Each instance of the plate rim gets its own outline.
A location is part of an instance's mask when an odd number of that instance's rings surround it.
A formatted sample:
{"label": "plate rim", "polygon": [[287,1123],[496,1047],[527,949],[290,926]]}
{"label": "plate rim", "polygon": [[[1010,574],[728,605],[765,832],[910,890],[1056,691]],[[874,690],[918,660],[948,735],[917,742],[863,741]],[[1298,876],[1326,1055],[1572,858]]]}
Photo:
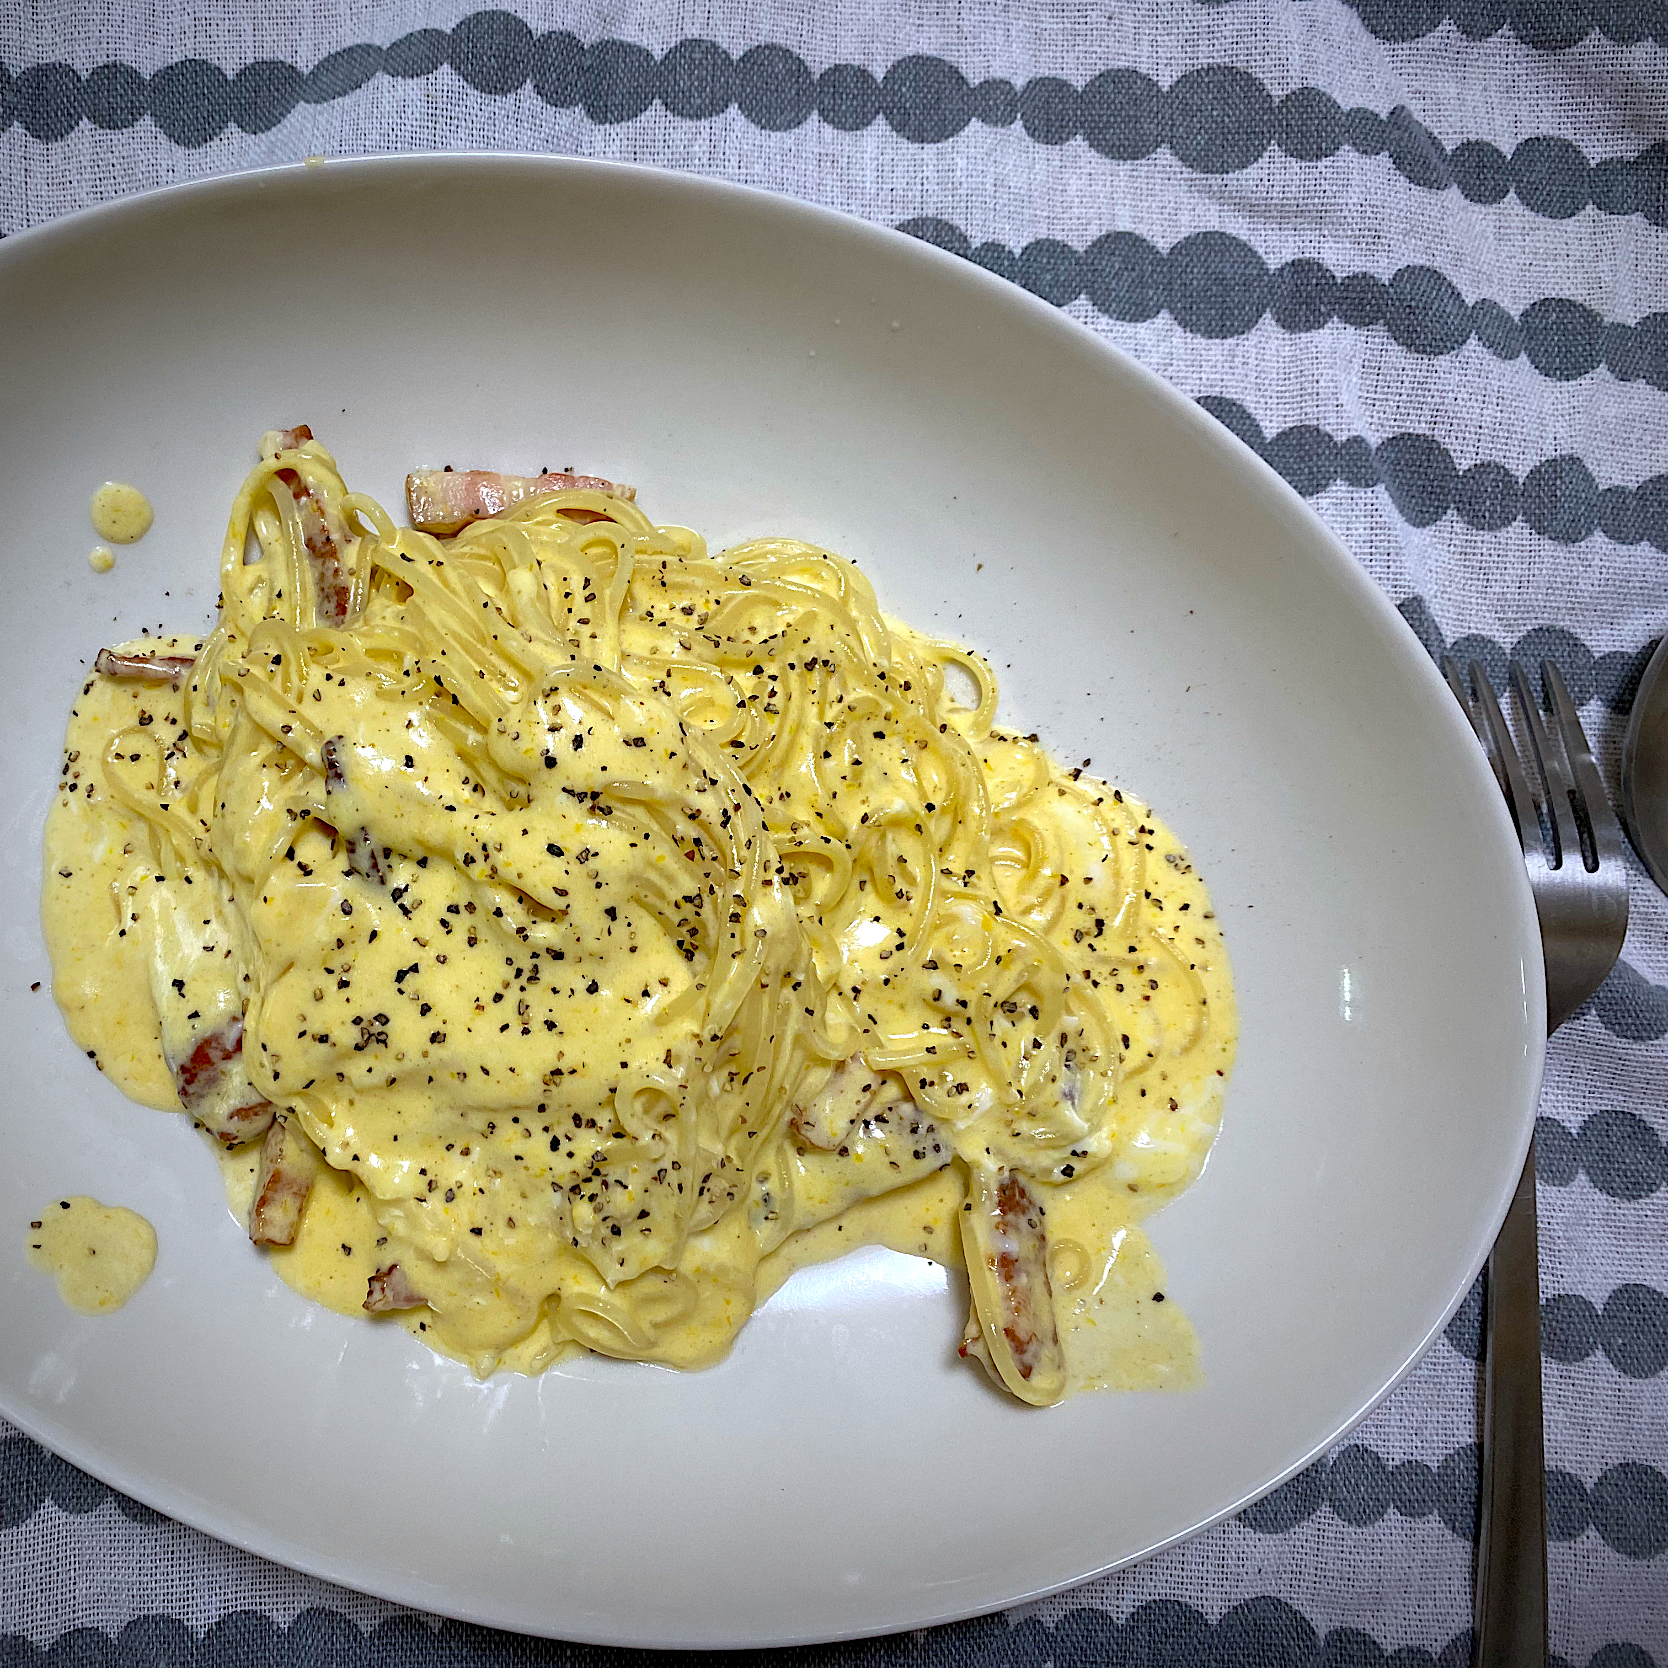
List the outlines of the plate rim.
{"label": "plate rim", "polygon": [[[1064,310],[941,247],[860,215],[730,179],[621,160],[510,150],[373,152],[266,165],[162,185],[79,208],[0,240],[0,286],[19,267],[100,223],[138,221],[192,199],[239,198],[313,178],[373,181],[384,175],[433,173],[465,177],[477,171],[629,179],[639,186],[741,201],[893,250],[1031,317],[1074,343],[1080,353],[1100,356],[1235,470],[1249,471],[1325,550],[1349,599],[1370,618],[1406,676],[1432,693],[1444,687],[1436,665],[1386,594],[1316,511],[1266,460],[1161,375]],[[1531,1054],[1526,1096],[1507,1180],[1477,1219],[1483,1224],[1457,1291],[1383,1386],[1282,1471],[1197,1523],[1120,1557],[1000,1599],[954,1604],[921,1616],[811,1631],[672,1635],[634,1632],[628,1619],[558,1633],[549,1619],[474,1606],[466,1595],[390,1569],[370,1586],[346,1577],[324,1556],[252,1522],[246,1530],[167,1482],[124,1477],[122,1463],[28,1408],[10,1406],[0,1383],[0,1414],[27,1437],[120,1494],[241,1550],[341,1588],[471,1625],[579,1643],[652,1650],[773,1649],[856,1640],[962,1621],[1031,1604],[1137,1564],[1205,1533],[1279,1488],[1367,1419],[1422,1362],[1470,1291],[1504,1220],[1533,1135],[1546,1061],[1544,967],[1538,923],[1525,869],[1511,862],[1517,919],[1502,924],[1523,956]],[[1452,735],[1464,737],[1469,770],[1487,805],[1488,838],[1508,856],[1518,845],[1502,798],[1458,703],[1450,698],[1433,704]]]}

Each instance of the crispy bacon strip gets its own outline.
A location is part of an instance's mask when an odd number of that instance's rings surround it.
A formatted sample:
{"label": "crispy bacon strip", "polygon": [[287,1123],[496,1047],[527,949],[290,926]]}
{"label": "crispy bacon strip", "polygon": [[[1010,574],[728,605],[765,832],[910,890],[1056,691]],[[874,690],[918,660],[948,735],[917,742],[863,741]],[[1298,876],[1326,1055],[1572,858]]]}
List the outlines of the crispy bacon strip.
{"label": "crispy bacon strip", "polygon": [[275,1118],[262,1145],[248,1230],[252,1243],[285,1246],[292,1244],[316,1176],[317,1158],[312,1146],[284,1115]]}
{"label": "crispy bacon strip", "polygon": [[[306,550],[312,566],[319,622],[328,625],[345,625],[351,608],[352,578],[342,555],[348,539],[347,529],[338,512],[320,502],[300,472],[287,467],[275,470],[275,479],[288,488],[295,501]],[[315,438],[309,426],[302,424],[286,430],[270,431],[263,439],[263,448],[269,455],[297,449]]]}
{"label": "crispy bacon strip", "polygon": [[959,1354],[980,1360],[998,1381],[1028,1402],[1043,1406],[1059,1400],[1065,1392],[1065,1367],[1047,1269],[1047,1245],[1042,1208],[1019,1172],[976,1168],[968,1210],[963,1213],[964,1240],[969,1264],[973,1311]]}
{"label": "crispy bacon strip", "polygon": [[[388,875],[382,853],[369,830],[361,826],[355,829],[343,829],[339,821],[330,826],[336,827],[343,837],[345,853],[350,869],[379,885],[387,885]],[[325,770],[326,794],[344,792],[348,785],[343,752],[344,737],[328,737],[322,744],[320,750]]]}
{"label": "crispy bacon strip", "polygon": [[426,1306],[428,1300],[415,1290],[399,1264],[395,1263],[378,1270],[369,1277],[364,1309],[372,1313],[381,1313]]}
{"label": "crispy bacon strip", "polygon": [[[549,471],[530,477],[480,470],[421,469],[407,474],[408,516],[413,527],[439,536],[451,536],[473,521],[497,516],[529,499],[561,491],[590,490],[629,502],[635,499],[636,488],[591,476]],[[567,512],[577,519],[594,519],[589,512],[576,510]]]}
{"label": "crispy bacon strip", "polygon": [[95,659],[94,668],[96,673],[113,679],[170,684],[176,688],[190,673],[195,663],[191,657],[125,653],[102,648]]}
{"label": "crispy bacon strip", "polygon": [[265,1134],[277,1110],[246,1083],[241,1067],[243,1023],[239,1016],[198,1038],[187,1057],[168,1061],[183,1108],[228,1146],[241,1144]]}

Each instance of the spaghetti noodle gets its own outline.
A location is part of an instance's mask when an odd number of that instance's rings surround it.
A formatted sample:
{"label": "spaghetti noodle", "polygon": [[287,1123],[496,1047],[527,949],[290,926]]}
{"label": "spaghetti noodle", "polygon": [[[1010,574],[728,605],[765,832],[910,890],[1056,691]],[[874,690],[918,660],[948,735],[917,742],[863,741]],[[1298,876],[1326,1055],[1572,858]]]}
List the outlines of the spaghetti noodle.
{"label": "spaghetti noodle", "polygon": [[[301,429],[271,435],[234,504],[221,559],[221,619],[208,640],[148,639],[102,655],[72,718],[59,797],[49,822],[45,918],[70,1031],[137,1099],[182,1106],[216,1136],[253,1235],[303,1288],[339,1306],[387,1312],[478,1371],[540,1368],[575,1348],[686,1367],[709,1363],[792,1264],[873,1238],[967,1264],[973,1304],[962,1349],[1024,1401],[1052,1403],[1075,1382],[1145,1382],[1141,1374],[1072,1364],[1137,1250],[1128,1225],[1194,1179],[1214,1134],[1233,1045],[1232,996],[1217,924],[1185,853],[1144,807],[995,724],[997,685],[981,657],[890,620],[854,564],[792,539],[758,539],[714,557],[690,529],[653,524],[622,489],[595,477],[414,474],[409,528],[348,487],[324,448]],[[1177,1356],[1176,1313],[1142,1323]],[[953,667],[977,692],[964,706],[946,684]],[[1093,1221],[1089,1246],[1054,1224]]]}

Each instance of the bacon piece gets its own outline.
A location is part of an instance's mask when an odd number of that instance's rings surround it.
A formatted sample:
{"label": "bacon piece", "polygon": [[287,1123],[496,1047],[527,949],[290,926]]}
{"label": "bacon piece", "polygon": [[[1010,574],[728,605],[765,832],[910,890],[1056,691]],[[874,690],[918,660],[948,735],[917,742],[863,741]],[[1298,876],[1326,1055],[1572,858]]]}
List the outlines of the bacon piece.
{"label": "bacon piece", "polygon": [[238,1018],[229,1021],[221,1028],[200,1038],[187,1058],[174,1068],[176,1087],[187,1109],[212,1090],[225,1063],[241,1055],[242,1041],[242,1020]]}
{"label": "bacon piece", "polygon": [[276,1113],[276,1107],[264,1099],[258,1098],[241,1104],[215,1109],[203,1108],[193,1112],[193,1116],[208,1129],[227,1147],[234,1147],[258,1139],[268,1129]]}
{"label": "bacon piece", "polygon": [[[344,842],[345,855],[350,869],[361,876],[383,886],[387,885],[388,875],[382,852],[367,828],[343,829],[337,824],[328,825],[338,829]],[[344,792],[348,786],[343,750],[345,737],[329,737],[322,743],[320,751],[325,770],[326,794]]]}
{"label": "bacon piece", "polygon": [[364,1309],[372,1313],[381,1313],[426,1306],[428,1300],[415,1290],[399,1264],[395,1263],[377,1270],[369,1277]]}
{"label": "bacon piece", "polygon": [[836,1067],[822,1090],[808,1102],[796,1105],[790,1116],[790,1128],[802,1143],[827,1151],[836,1151],[861,1119],[872,1115],[878,1106],[890,1105],[906,1098],[896,1079],[872,1074],[860,1056],[854,1056]]}
{"label": "bacon piece", "polygon": [[94,672],[112,679],[170,684],[176,688],[190,673],[195,663],[192,657],[126,653],[106,648],[99,651],[94,664]]}
{"label": "bacon piece", "polygon": [[1047,1248],[1043,1209],[1019,1172],[975,1167],[970,1207],[962,1216],[974,1309],[959,1354],[980,1360],[992,1375],[1021,1399],[1043,1406],[1059,1400],[1065,1392],[1065,1366],[1047,1269]]}
{"label": "bacon piece", "polygon": [[[494,517],[527,500],[561,491],[591,490],[625,501],[634,501],[637,489],[597,477],[548,470],[532,478],[482,470],[455,471],[427,468],[409,473],[406,481],[409,520],[414,528],[447,537],[474,521]],[[577,519],[594,519],[593,513],[577,510],[566,512]]]}
{"label": "bacon piece", "polygon": [[[348,620],[352,595],[352,579],[341,553],[349,538],[346,526],[338,510],[320,501],[300,472],[286,466],[275,471],[275,479],[287,487],[294,498],[306,549],[313,572],[317,614],[321,624],[342,625]],[[270,431],[262,437],[262,453],[270,457],[295,449],[315,439],[309,426],[302,424],[289,429]]]}
{"label": "bacon piece", "polygon": [[242,1065],[243,1019],[235,1016],[213,1031],[199,1037],[186,1057],[167,1060],[184,1110],[230,1147],[264,1135],[275,1115],[277,1109],[248,1084]]}
{"label": "bacon piece", "polygon": [[248,1229],[252,1243],[287,1246],[293,1243],[305,1205],[316,1176],[317,1156],[310,1142],[282,1115],[275,1118],[262,1145]]}

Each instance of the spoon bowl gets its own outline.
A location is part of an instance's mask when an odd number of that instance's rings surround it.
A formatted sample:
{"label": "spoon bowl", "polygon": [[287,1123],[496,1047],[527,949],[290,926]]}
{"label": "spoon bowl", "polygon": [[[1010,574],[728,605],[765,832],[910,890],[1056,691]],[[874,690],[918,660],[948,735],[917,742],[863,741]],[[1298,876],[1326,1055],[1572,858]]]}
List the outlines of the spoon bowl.
{"label": "spoon bowl", "polygon": [[1634,848],[1657,886],[1668,894],[1668,637],[1660,643],[1643,673],[1624,737],[1620,774],[1620,807],[1623,822]]}

